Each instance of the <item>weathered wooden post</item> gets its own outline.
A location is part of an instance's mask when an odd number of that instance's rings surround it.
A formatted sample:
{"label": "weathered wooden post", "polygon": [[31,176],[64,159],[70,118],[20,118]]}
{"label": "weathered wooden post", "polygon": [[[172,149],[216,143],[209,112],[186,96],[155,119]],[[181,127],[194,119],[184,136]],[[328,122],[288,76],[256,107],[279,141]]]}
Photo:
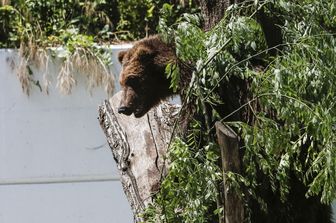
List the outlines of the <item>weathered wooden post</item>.
{"label": "weathered wooden post", "polygon": [[174,122],[177,116],[179,108],[178,106],[163,103],[152,109],[143,118],[135,118],[132,116],[121,115],[116,112],[119,105],[121,94],[118,93],[108,101],[107,99],[99,108],[99,121],[102,128],[103,129],[117,165],[121,178],[121,182],[125,193],[131,206],[134,216],[134,222],[142,222],[141,214],[146,206],[152,202],[151,196],[158,191],[161,183],[161,178],[165,175],[166,167],[166,163],[165,156],[170,138]]}
{"label": "weathered wooden post", "polygon": [[242,202],[239,196],[233,191],[228,189],[226,182],[226,174],[228,171],[236,173],[241,173],[241,163],[239,153],[238,137],[232,129],[225,125],[220,122],[216,122],[216,132],[218,141],[221,151],[221,156],[223,173],[224,193],[224,223],[244,223],[244,207]]}

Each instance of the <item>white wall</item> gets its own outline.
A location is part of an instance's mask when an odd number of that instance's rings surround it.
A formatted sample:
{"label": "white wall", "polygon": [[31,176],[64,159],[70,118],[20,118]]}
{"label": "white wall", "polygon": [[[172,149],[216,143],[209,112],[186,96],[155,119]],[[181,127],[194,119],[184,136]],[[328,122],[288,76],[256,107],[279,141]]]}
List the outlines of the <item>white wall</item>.
{"label": "white wall", "polygon": [[[103,91],[98,89],[93,92],[92,98],[86,88],[84,77],[79,77],[79,81],[72,94],[68,96],[61,95],[55,88],[51,89],[50,96],[42,93],[34,86],[30,96],[26,96],[22,91],[18,80],[10,65],[12,57],[17,64],[16,53],[11,50],[0,50],[0,209],[0,223],[118,223],[127,223],[132,222],[132,215],[127,201],[122,189],[111,152],[106,144],[106,140],[97,120],[97,107],[107,97]],[[117,75],[120,67],[116,59],[116,53],[119,47],[113,47],[113,60],[115,65],[112,69]],[[55,65],[50,65],[50,74],[53,78],[52,82],[55,84],[57,69]],[[36,72],[38,77],[42,72]]]}

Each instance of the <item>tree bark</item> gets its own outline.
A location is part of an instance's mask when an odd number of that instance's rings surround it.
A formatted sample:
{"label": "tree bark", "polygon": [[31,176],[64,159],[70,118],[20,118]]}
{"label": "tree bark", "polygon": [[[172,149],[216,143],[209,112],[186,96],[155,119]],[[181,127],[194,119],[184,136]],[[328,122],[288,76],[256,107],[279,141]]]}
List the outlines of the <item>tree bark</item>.
{"label": "tree bark", "polygon": [[151,196],[158,191],[160,187],[162,177],[165,175],[167,162],[164,157],[167,151],[168,144],[170,140],[173,124],[177,116],[179,108],[176,106],[164,103],[153,109],[142,118],[136,118],[132,116],[119,115],[116,111],[120,101],[121,94],[118,93],[108,101],[106,100],[99,108],[99,122],[106,136],[121,177],[121,182],[124,190],[134,214],[134,222],[142,222],[141,214],[146,206],[152,202]]}
{"label": "tree bark", "polygon": [[225,13],[225,12],[230,5],[244,1],[245,0],[199,0],[199,3],[204,20],[204,27],[203,27],[205,31],[208,31],[214,27],[223,17]]}
{"label": "tree bark", "polygon": [[275,18],[274,14],[270,15],[265,12],[265,7],[267,6],[265,6],[261,8],[257,14],[257,19],[263,31],[267,45],[268,46],[270,55],[275,56],[278,52],[282,50],[282,48],[281,44],[283,43],[281,27],[282,23],[279,18]]}
{"label": "tree bark", "polygon": [[[266,42],[269,48],[270,48],[269,53],[274,56],[276,55],[279,50],[281,50],[281,45],[283,41],[282,38],[281,27],[280,29],[281,22],[279,19],[271,15],[265,14],[265,6],[258,11],[257,15],[257,19],[261,26],[265,36]],[[201,10],[202,16],[203,14],[204,24],[203,28],[206,32],[210,30],[223,18],[228,7],[233,4],[238,4],[243,2],[246,0],[198,0]]]}

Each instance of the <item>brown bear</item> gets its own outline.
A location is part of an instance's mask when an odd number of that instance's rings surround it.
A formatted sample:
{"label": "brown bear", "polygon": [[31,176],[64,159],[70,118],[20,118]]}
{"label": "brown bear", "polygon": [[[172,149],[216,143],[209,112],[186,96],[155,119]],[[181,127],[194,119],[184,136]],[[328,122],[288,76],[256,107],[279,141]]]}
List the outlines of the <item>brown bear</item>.
{"label": "brown bear", "polygon": [[123,91],[122,99],[117,112],[127,115],[134,114],[135,117],[140,117],[147,113],[151,108],[158,104],[161,100],[173,95],[173,91],[170,88],[170,80],[166,77],[165,72],[166,67],[168,64],[176,61],[175,48],[171,45],[164,43],[158,35],[146,38],[134,43],[134,46],[130,49],[126,51],[121,51],[117,57],[122,65],[122,70],[119,78]]}

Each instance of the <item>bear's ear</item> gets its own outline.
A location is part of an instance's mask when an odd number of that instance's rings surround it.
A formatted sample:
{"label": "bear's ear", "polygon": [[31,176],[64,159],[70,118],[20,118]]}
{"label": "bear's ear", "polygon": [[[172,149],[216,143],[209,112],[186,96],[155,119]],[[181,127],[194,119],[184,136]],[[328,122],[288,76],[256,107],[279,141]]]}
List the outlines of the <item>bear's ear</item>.
{"label": "bear's ear", "polygon": [[120,51],[118,54],[118,59],[121,64],[123,60],[123,59],[127,52],[128,51]]}

